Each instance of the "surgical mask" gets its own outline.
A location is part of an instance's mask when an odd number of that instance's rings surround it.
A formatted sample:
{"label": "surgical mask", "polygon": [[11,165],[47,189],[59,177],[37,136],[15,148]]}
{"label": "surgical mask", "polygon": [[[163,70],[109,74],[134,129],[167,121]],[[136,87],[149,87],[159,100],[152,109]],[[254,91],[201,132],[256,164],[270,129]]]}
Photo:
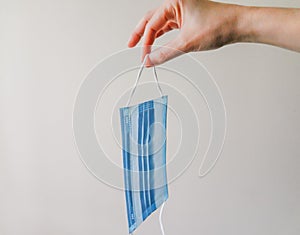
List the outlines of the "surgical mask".
{"label": "surgical mask", "polygon": [[161,221],[162,211],[165,202],[168,198],[168,192],[166,166],[166,135],[167,113],[167,107],[168,97],[163,95],[161,88],[159,84],[155,67],[153,67],[153,72],[157,87],[160,93],[161,97],[138,104],[139,105],[129,106],[131,100],[136,89],[148,56],[147,54],[139,71],[135,84],[128,101],[126,107],[120,108],[120,117],[122,137],[122,148],[123,158],[124,176],[125,194],[129,232],[130,234],[158,208],[161,207],[160,217],[159,215],[161,230],[164,235],[164,232]]}

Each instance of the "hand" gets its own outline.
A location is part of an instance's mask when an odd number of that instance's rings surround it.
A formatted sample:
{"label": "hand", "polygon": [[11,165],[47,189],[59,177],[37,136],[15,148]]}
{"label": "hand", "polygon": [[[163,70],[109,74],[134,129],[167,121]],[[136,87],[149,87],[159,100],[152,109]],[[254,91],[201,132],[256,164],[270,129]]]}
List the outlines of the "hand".
{"label": "hand", "polygon": [[174,39],[161,48],[152,52],[149,57],[150,61],[147,62],[147,66],[160,64],[181,54],[187,52],[214,49],[237,40],[236,29],[237,20],[236,9],[240,6],[227,4],[218,3],[205,0],[168,0],[160,7],[147,13],[143,19],[141,20],[132,34],[128,43],[128,47],[134,47],[144,35],[144,47],[142,57],[151,52],[151,47],[156,39],[169,31],[176,29],[180,29],[179,35]]}
{"label": "hand", "polygon": [[[215,49],[227,44],[237,42],[252,42],[263,43],[277,46],[300,52],[300,9],[286,8],[250,7],[228,4],[219,3],[206,0],[166,0],[164,4],[160,7],[147,13],[137,26],[133,32],[128,43],[128,47],[134,47],[144,36],[143,59],[146,54],[151,53],[145,66],[158,65],[181,54],[188,52]],[[179,35],[168,43],[163,47],[151,52],[151,47],[156,39],[167,32],[175,29],[180,29]]]}

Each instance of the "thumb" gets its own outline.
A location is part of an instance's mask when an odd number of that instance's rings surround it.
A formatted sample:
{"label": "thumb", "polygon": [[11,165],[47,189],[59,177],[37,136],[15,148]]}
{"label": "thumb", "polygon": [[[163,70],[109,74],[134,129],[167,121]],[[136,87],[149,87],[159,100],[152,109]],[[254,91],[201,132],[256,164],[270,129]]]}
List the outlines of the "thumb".
{"label": "thumb", "polygon": [[163,46],[156,49],[150,53],[149,58],[150,62],[149,60],[146,65],[148,67],[155,65],[158,65],[163,63],[180,55],[181,55],[186,52],[186,49],[184,45],[185,43],[179,36]]}

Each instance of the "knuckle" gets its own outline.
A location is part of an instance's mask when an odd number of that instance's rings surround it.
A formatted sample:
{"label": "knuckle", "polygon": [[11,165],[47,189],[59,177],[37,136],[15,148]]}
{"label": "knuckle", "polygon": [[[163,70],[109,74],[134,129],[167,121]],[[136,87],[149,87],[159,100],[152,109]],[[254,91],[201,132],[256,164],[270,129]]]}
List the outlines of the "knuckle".
{"label": "knuckle", "polygon": [[143,19],[148,22],[152,16],[155,10],[150,10],[145,13],[147,14],[145,14]]}
{"label": "knuckle", "polygon": [[146,26],[145,33],[147,36],[151,36],[151,35],[156,33],[156,30],[154,29],[152,24],[149,24]]}
{"label": "knuckle", "polygon": [[134,32],[134,35],[137,37],[141,38],[143,35],[142,33],[138,32]]}

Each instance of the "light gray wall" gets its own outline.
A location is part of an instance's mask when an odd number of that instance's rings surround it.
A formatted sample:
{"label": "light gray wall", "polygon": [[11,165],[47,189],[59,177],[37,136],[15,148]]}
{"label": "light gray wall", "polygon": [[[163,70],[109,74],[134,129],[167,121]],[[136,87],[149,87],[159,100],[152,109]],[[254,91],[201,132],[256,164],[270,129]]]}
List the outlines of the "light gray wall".
{"label": "light gray wall", "polygon": [[[89,70],[103,58],[125,47],[131,30],[147,10],[159,5],[161,1],[120,1],[80,0],[27,1],[1,0],[0,8],[0,235],[64,235],[127,234],[127,225],[123,192],[111,188],[101,183],[89,173],[80,160],[73,140],[72,121],[73,107],[78,88]],[[166,234],[220,234],[295,235],[300,233],[300,149],[300,65],[300,54],[269,46],[261,45],[236,44],[215,51],[193,54],[197,59],[206,66],[220,87],[227,110],[227,136],[222,155],[215,169],[206,178],[198,179],[197,174],[201,158],[197,159],[185,174],[170,186],[170,197],[165,207],[164,220]],[[249,5],[256,4],[262,5],[300,7],[299,1],[283,0],[242,1],[230,1]],[[137,234],[159,234],[158,214],[154,213],[139,229]],[[158,42],[165,42],[168,36]]]}

